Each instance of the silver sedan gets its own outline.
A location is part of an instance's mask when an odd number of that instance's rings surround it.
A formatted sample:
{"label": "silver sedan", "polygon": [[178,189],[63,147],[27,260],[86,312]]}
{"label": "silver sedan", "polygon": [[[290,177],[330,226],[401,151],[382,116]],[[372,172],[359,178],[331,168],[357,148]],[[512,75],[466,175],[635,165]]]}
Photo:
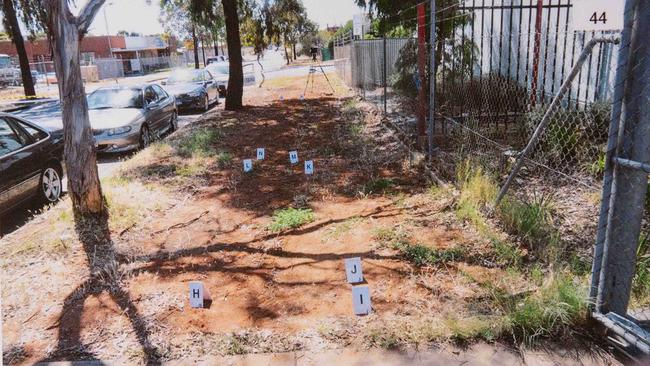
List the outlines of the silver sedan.
{"label": "silver sedan", "polygon": [[98,89],[88,96],[89,115],[98,152],[122,152],[145,147],[154,139],[167,132],[174,131],[177,127],[177,111],[174,97],[169,95],[159,86],[155,84],[147,84],[140,86],[115,86]]}

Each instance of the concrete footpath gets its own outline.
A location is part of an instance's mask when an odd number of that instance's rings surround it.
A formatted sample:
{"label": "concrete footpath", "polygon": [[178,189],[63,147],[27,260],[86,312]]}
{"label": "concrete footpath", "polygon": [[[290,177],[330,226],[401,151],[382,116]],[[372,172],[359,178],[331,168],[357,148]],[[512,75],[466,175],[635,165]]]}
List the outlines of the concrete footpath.
{"label": "concrete footpath", "polygon": [[[254,366],[260,365],[269,366],[317,366],[329,365],[364,366],[368,365],[385,366],[450,366],[454,365],[473,366],[479,366],[498,365],[502,366],[519,365],[542,366],[561,365],[623,365],[610,356],[597,353],[587,350],[577,353],[574,349],[570,352],[564,352],[560,350],[544,350],[534,351],[528,350],[520,353],[500,345],[478,344],[465,349],[450,346],[434,350],[398,352],[375,349],[365,350],[358,350],[348,349],[316,351],[294,352],[270,354],[254,354],[220,357],[199,357],[162,363],[171,366],[192,365]],[[81,362],[68,362],[42,363],[37,365],[68,366],[85,366],[114,365],[114,363],[101,361],[83,361]]]}

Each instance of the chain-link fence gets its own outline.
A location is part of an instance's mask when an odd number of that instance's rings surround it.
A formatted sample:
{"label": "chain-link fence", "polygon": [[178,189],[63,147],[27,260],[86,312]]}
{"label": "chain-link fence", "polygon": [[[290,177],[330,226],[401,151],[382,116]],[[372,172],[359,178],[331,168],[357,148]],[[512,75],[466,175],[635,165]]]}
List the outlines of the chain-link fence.
{"label": "chain-link fence", "polygon": [[[573,271],[586,274],[594,262],[591,299],[597,318],[610,329],[625,329],[628,335],[620,343],[635,343],[639,350],[650,350],[650,337],[642,328],[650,329],[650,227],[642,217],[650,204],[646,196],[650,158],[649,75],[644,67],[650,60],[642,35],[649,21],[646,1],[627,0],[626,30],[588,31],[575,29],[572,19],[573,2],[569,0],[545,1],[537,0],[448,1],[423,23],[428,27],[434,17],[436,36],[433,46],[416,38],[356,40],[351,35],[334,41],[337,69],[345,81],[367,100],[376,103],[393,126],[400,129],[413,146],[427,149],[422,139],[422,107],[433,106],[435,117],[431,124],[434,149],[429,167],[440,177],[461,184],[469,165],[484,172],[502,192],[494,197],[499,203],[495,211],[505,229],[518,237],[533,261],[567,265]],[[518,221],[525,210],[537,212],[536,223],[527,227]],[[429,93],[430,74],[435,74],[435,89]],[[422,69],[423,51],[427,67]],[[436,69],[431,72],[431,55]]]}

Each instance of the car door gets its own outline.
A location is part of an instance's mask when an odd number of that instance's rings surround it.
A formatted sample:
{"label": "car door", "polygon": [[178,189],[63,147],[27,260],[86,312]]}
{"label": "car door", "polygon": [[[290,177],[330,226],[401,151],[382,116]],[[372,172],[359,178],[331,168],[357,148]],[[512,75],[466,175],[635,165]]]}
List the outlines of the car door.
{"label": "car door", "polygon": [[144,96],[146,112],[146,120],[151,132],[155,134],[162,128],[162,110],[158,95],[154,90],[152,86],[147,86],[144,91]]}
{"label": "car door", "polygon": [[216,81],[210,72],[206,70],[203,70],[203,76],[204,84],[210,100],[212,102],[218,100],[218,86]]}
{"label": "car door", "polygon": [[173,99],[158,85],[154,85],[152,86],[158,97],[160,107],[161,119],[161,131],[167,129],[171,120],[173,114],[175,113],[176,109]]}
{"label": "car door", "polygon": [[37,153],[41,141],[36,142],[11,118],[4,116],[0,118],[0,211],[5,211],[32,196],[38,188],[43,162],[39,158]]}

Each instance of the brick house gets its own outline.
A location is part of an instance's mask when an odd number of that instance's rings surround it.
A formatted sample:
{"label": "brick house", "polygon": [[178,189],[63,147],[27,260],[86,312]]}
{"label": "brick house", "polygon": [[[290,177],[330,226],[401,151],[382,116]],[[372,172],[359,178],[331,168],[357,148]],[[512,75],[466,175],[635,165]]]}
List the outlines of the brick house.
{"label": "brick house", "polygon": [[[96,58],[110,58],[112,53],[113,57],[125,59],[144,57],[155,57],[169,55],[169,48],[165,42],[158,37],[94,36],[87,36],[82,39],[80,47],[82,59],[89,60]],[[27,55],[31,62],[51,61],[51,52],[49,42],[44,38],[33,41],[26,40],[25,44]],[[14,44],[10,41],[0,41],[0,54],[6,54],[13,57],[18,56]]]}

